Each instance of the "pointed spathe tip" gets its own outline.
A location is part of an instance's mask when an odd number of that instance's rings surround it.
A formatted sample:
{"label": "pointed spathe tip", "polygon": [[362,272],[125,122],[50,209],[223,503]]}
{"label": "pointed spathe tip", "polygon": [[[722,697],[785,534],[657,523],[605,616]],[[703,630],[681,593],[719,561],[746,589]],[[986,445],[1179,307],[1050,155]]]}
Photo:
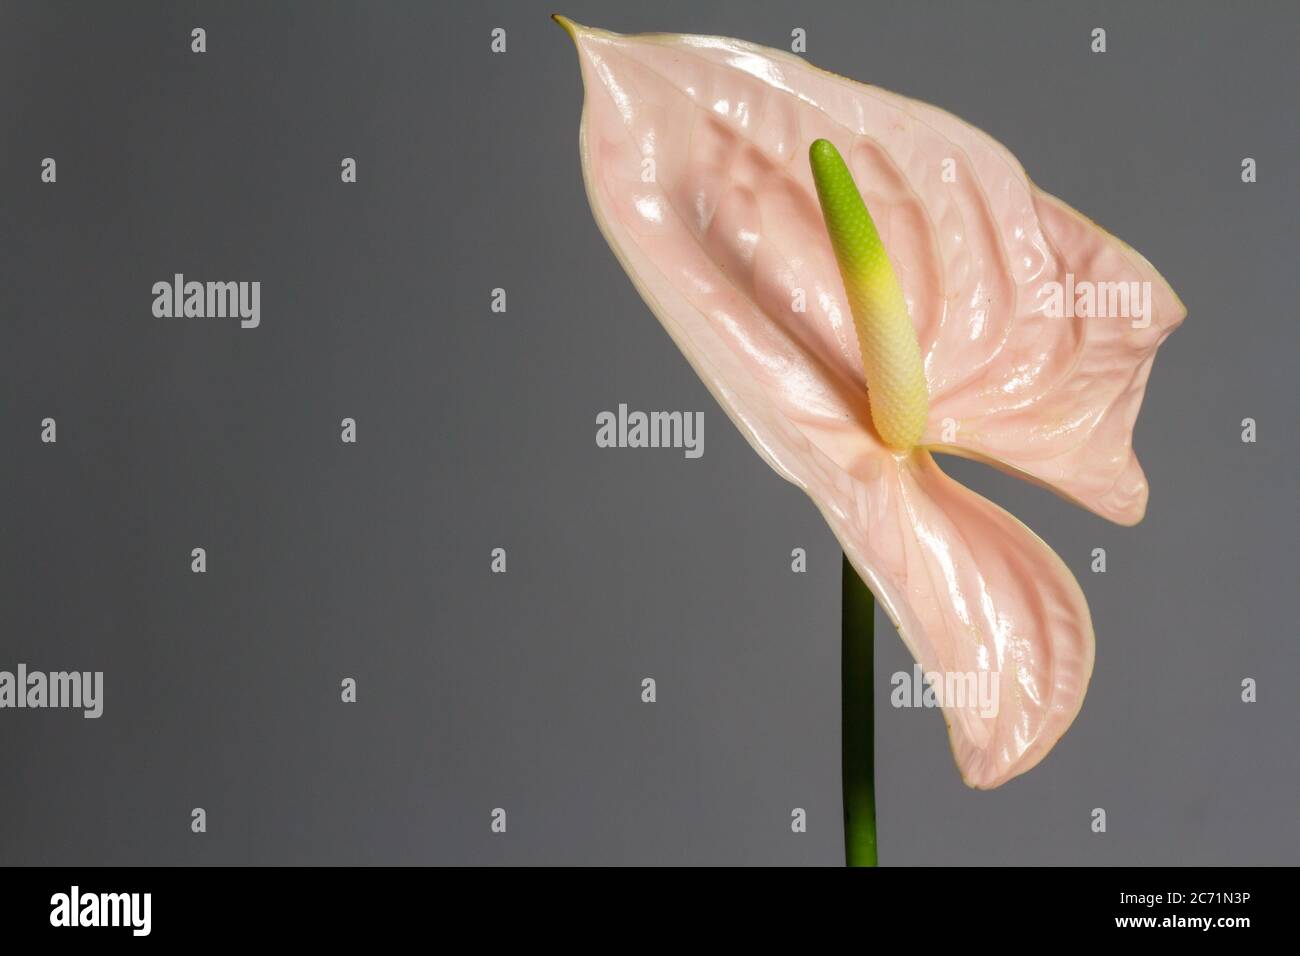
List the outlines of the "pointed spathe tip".
{"label": "pointed spathe tip", "polygon": [[583,29],[582,25],[577,23],[569,18],[557,13],[553,13],[550,18],[566,31],[570,37],[576,41],[578,30]]}

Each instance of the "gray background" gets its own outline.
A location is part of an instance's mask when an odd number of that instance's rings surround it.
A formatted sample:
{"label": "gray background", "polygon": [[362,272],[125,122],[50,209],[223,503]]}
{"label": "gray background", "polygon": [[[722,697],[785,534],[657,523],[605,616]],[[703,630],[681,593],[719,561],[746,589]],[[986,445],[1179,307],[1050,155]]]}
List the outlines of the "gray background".
{"label": "gray background", "polygon": [[[770,472],[729,424],[627,281],[591,221],[575,148],[582,93],[574,50],[540,3],[80,4],[0,4],[0,502],[0,668],[105,670],[105,716],[94,722],[76,712],[0,711],[0,863],[46,863],[798,863],[839,863],[838,548],[810,501]],[[570,3],[563,12],[609,29],[723,33],[777,46],[804,26],[813,63],[942,105],[1006,142],[1036,180],[1146,253],[1185,299],[1191,315],[1160,352],[1135,440],[1153,490],[1146,522],[1124,530],[981,465],[944,458],[944,468],[1021,517],[1063,555],[1088,593],[1098,637],[1096,672],[1080,719],[1041,767],[994,793],[970,792],[958,779],[937,712],[888,708],[888,675],[912,665],[895,633],[882,624],[877,650],[880,849],[885,863],[1284,863],[1297,861],[1296,396],[1298,21],[1293,4]],[[180,270],[193,278],[262,280],[263,325],[151,318],[151,284]],[[618,405],[705,411],[705,455],[595,448],[594,414]],[[509,574],[487,573],[494,546],[509,548]],[[360,183],[339,183],[341,157],[359,159]],[[1110,52],[1092,56],[1088,31],[1107,27]],[[1088,573],[1091,548],[1108,549],[1109,574]],[[809,549],[809,574],[789,573],[793,546]],[[341,417],[358,419],[358,445],[339,443]],[[489,834],[489,812],[508,808],[509,834]],[[493,26],[508,28],[508,54],[488,52]],[[209,53],[189,53],[191,27],[207,28]],[[42,157],[58,159],[58,185],[39,183]],[[339,703],[342,677],[359,680],[359,703]],[[639,702],[641,677],[658,679],[659,703]],[[58,445],[38,441],[43,417],[58,418]],[[1241,157],[1258,159],[1259,183],[1240,183]],[[488,311],[492,287],[508,288],[509,312]],[[1238,440],[1243,416],[1259,420],[1258,444]],[[1109,833],[1090,833],[1091,808],[1107,808]],[[208,548],[208,574],[188,570],[194,546]],[[1259,703],[1239,701],[1245,676],[1260,680]],[[794,806],[808,809],[808,833],[789,832]],[[194,806],[208,810],[208,833],[189,832]]]}

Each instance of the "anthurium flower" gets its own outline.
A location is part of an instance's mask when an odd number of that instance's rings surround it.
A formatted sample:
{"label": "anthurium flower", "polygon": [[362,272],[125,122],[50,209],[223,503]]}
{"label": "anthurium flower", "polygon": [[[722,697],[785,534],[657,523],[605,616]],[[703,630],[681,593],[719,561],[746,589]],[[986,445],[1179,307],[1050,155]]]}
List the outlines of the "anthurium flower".
{"label": "anthurium flower", "polygon": [[[1060,201],[1037,189],[1008,150],[981,131],[935,107],[819,70],[793,55],[732,39],[683,35],[623,36],[562,21],[577,45],[586,92],[580,137],[583,176],[597,224],[643,298],[749,443],[778,473],[808,493],[926,673],[967,675],[996,690],[995,707],[982,706],[975,693],[942,701],[952,749],[964,781],[981,789],[997,786],[1037,764],[1068,728],[1081,706],[1094,662],[1094,635],[1086,601],[1072,573],[1048,546],[1011,515],[943,474],[931,450],[978,458],[1038,483],[1114,522],[1133,525],[1144,515],[1148,487],[1132,448],[1132,431],[1157,346],[1186,314],[1176,295],[1142,256]],[[837,201],[849,202],[846,181],[864,198],[875,246],[834,213]],[[842,155],[845,180],[831,168]]]}

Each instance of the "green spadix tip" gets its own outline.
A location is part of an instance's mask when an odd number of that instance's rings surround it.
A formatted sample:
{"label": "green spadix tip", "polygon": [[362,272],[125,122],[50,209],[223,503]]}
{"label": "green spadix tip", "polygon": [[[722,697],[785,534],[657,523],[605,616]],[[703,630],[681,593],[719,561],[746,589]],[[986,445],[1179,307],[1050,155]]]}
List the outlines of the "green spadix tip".
{"label": "green spadix tip", "polygon": [[856,272],[888,266],[887,260],[882,262],[884,248],[874,223],[845,161],[836,147],[827,139],[818,139],[810,146],[809,161],[825,220],[836,254],[842,265]]}
{"label": "green spadix tip", "polygon": [[820,163],[824,169],[827,163],[844,166],[843,159],[834,145],[828,140],[822,138],[814,141],[810,147],[810,160],[815,170]]}

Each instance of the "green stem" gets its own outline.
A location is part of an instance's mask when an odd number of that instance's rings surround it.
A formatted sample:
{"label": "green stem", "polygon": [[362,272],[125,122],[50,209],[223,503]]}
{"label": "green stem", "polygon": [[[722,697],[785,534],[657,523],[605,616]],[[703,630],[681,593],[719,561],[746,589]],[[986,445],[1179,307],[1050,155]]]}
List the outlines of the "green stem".
{"label": "green stem", "polygon": [[874,597],[845,556],[842,565],[842,780],[846,865],[851,866],[877,866],[874,780],[874,726],[873,675]]}

